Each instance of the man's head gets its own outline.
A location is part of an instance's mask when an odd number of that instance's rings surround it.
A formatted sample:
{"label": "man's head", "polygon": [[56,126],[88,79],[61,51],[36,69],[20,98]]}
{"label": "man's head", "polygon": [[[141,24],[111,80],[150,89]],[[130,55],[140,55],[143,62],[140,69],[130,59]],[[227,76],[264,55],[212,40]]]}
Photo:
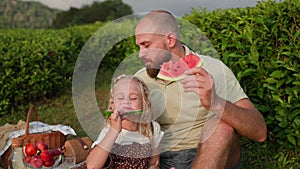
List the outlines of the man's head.
{"label": "man's head", "polygon": [[153,33],[157,34],[166,35],[172,34],[178,39],[180,39],[179,31],[178,28],[178,24],[176,18],[169,12],[165,10],[153,10],[147,14],[141,19],[136,27],[136,34]]}
{"label": "man's head", "polygon": [[150,77],[155,78],[157,75],[163,62],[166,62],[170,60],[177,60],[175,56],[173,55],[177,55],[177,47],[182,47],[179,40],[180,39],[177,21],[175,17],[167,11],[161,10],[154,10],[149,13],[142,18],[138,23],[135,30],[136,39],[136,43],[140,49],[139,57],[143,60],[145,65],[147,69],[147,72]]}

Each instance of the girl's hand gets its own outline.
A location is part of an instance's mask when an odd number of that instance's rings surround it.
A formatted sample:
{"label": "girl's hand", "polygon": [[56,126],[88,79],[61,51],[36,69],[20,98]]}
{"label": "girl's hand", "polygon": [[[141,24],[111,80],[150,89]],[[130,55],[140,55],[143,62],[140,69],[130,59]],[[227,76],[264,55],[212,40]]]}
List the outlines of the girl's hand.
{"label": "girl's hand", "polygon": [[121,118],[119,113],[116,111],[111,115],[110,120],[110,125],[111,129],[112,129],[120,133],[122,128],[121,122]]}

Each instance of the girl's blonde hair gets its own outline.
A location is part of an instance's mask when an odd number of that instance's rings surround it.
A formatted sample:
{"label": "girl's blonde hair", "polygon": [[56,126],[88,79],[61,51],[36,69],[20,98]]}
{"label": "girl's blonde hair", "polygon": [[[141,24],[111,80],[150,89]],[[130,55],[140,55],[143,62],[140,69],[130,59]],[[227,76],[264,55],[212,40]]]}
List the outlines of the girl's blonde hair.
{"label": "girl's blonde hair", "polygon": [[114,79],[113,86],[112,84],[110,98],[108,108],[108,110],[113,111],[113,91],[116,85],[120,83],[122,79],[123,80],[129,80],[136,83],[139,91],[137,92],[140,92],[142,97],[142,110],[143,112],[139,121],[139,125],[138,130],[140,134],[142,134],[147,137],[150,138],[153,136],[153,130],[152,123],[153,117],[151,109],[150,92],[148,88],[144,82],[139,78],[135,76],[125,75],[121,75]]}

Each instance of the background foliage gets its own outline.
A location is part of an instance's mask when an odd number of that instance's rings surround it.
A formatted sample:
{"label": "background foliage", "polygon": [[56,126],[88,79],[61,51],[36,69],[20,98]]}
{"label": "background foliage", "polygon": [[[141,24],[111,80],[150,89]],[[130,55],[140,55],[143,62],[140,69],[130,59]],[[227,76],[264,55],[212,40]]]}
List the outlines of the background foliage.
{"label": "background foliage", "polygon": [[79,8],[72,7],[68,10],[64,11],[56,9],[52,9],[45,5],[35,1],[11,0],[0,0],[0,29],[15,28],[62,28],[70,26],[87,24],[96,22],[97,21],[103,21],[114,20],[124,16],[132,14],[133,12],[130,6],[122,2],[122,0],[114,0],[96,1],[90,5],[84,5],[83,7]]}
{"label": "background foliage", "polygon": [[29,104],[37,104],[46,100],[54,96],[60,95],[66,88],[70,88],[71,79],[76,59],[82,47],[90,35],[99,27],[100,23],[92,26],[86,26],[63,29],[58,31],[52,30],[42,30],[20,29],[9,30],[7,29],[0,30],[0,87],[0,116],[12,112],[17,111]]}
{"label": "background foliage", "polygon": [[124,3],[120,0],[106,0],[102,2],[99,2],[95,1],[92,5],[86,5],[79,9],[73,7],[69,10],[58,13],[52,25],[55,28],[62,28],[68,26],[84,24],[93,23],[96,21],[101,21],[114,20],[124,16],[132,14],[133,12],[130,6]]}
{"label": "background foliage", "polygon": [[50,8],[37,2],[25,2],[18,0],[0,0],[0,29],[7,28],[49,28],[51,25],[56,14],[59,10]]}
{"label": "background foliage", "polygon": [[[300,77],[299,65],[300,55],[300,0],[287,0],[276,3],[272,1],[263,2],[252,8],[243,8],[209,11],[201,8],[193,10],[191,14],[183,18],[197,26],[211,41],[221,59],[233,70],[248,96],[263,114],[268,126],[268,140],[262,145],[245,140],[243,145],[245,149],[250,151],[245,158],[249,168],[275,168],[269,165],[276,161],[276,168],[299,168],[300,144],[300,105],[299,101]],[[69,88],[75,62],[84,44],[95,31],[106,23],[97,23],[89,25],[77,26],[56,30],[40,30],[34,31],[25,29],[7,30],[0,30],[0,87],[0,115],[6,115],[16,113],[21,108],[30,104],[39,102],[45,98],[51,98],[63,93],[64,89]],[[118,65],[124,58],[138,50],[132,37],[128,38],[116,44],[108,53],[108,59],[101,67],[110,71],[112,65]],[[258,161],[269,161],[269,163],[257,162]]]}

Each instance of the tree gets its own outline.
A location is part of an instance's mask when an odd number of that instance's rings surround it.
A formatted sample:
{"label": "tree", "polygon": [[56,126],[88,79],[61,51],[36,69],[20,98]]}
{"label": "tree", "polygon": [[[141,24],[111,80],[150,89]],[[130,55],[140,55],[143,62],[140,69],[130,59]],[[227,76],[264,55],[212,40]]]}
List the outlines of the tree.
{"label": "tree", "polygon": [[123,3],[122,0],[105,0],[107,1],[99,2],[95,2],[91,5],[86,5],[79,9],[75,8],[71,8],[70,10],[58,13],[53,23],[53,27],[56,28],[60,28],[68,26],[84,24],[90,23],[94,23],[96,21],[103,21],[101,22],[117,19],[124,16],[129,15],[133,13],[132,8],[128,5]]}
{"label": "tree", "polygon": [[19,28],[49,28],[53,21],[54,17],[59,10],[53,9],[50,8],[38,2],[34,2],[17,0],[0,0],[0,29]]}

